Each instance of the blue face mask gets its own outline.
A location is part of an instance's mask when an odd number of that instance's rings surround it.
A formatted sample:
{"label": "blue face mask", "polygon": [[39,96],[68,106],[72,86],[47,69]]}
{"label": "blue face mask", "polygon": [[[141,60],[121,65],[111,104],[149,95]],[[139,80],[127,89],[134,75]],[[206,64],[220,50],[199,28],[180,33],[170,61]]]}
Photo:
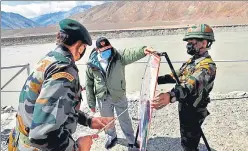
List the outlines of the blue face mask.
{"label": "blue face mask", "polygon": [[102,58],[106,60],[111,56],[111,49],[108,49],[102,52],[100,52],[101,59]]}

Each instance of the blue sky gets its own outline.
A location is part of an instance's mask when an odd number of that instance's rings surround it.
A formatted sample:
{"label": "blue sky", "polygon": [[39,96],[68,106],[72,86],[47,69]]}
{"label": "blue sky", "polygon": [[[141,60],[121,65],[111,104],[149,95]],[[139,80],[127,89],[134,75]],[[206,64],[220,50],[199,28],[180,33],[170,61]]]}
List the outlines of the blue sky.
{"label": "blue sky", "polygon": [[95,6],[104,3],[104,1],[2,1],[1,4],[1,11],[17,13],[24,16],[25,17],[30,18],[38,16],[43,14],[56,12],[61,11],[67,11],[76,6],[81,5],[91,5]]}

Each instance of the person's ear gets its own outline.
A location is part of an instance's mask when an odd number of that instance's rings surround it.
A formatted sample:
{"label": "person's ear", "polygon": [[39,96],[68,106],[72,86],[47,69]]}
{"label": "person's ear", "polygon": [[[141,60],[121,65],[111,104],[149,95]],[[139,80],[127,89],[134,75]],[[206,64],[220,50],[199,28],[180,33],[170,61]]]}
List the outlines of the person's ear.
{"label": "person's ear", "polygon": [[207,48],[208,42],[207,40],[203,40],[203,47],[206,48]]}

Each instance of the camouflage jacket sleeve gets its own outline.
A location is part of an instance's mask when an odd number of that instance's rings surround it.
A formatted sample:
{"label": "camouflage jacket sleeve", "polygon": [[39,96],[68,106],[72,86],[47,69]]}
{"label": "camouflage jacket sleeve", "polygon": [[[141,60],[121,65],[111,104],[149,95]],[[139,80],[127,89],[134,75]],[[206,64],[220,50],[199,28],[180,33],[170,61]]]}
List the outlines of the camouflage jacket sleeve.
{"label": "camouflage jacket sleeve", "polygon": [[73,121],[76,119],[71,118],[72,114],[76,114],[75,107],[79,101],[75,92],[75,85],[76,80],[74,76],[76,71],[73,67],[68,67],[68,65],[59,65],[54,64],[49,67],[46,71],[44,76],[44,80],[38,97],[34,107],[32,123],[30,128],[29,137],[30,141],[35,144],[43,146],[47,148],[57,148],[59,143],[62,146],[68,144],[72,139],[70,138],[71,134],[70,130],[62,125],[68,125],[68,117]]}
{"label": "camouflage jacket sleeve", "polygon": [[138,48],[132,48],[124,49],[121,55],[121,60],[124,65],[127,65],[132,63],[136,61],[145,57],[146,56],[144,52],[144,49],[147,47],[145,46]]}
{"label": "camouflage jacket sleeve", "polygon": [[87,67],[86,72],[86,81],[85,79],[86,83],[85,82],[86,91],[87,101],[89,108],[95,108],[96,104],[96,100],[94,90],[94,79],[92,71],[89,67]]}
{"label": "camouflage jacket sleeve", "polygon": [[[215,64],[206,64],[199,66],[194,72],[194,73],[190,75],[185,83],[181,83],[181,85],[176,85],[174,89],[172,89],[172,92],[174,92],[176,97],[178,101],[194,101],[192,102],[186,102],[195,106],[196,107],[199,103],[204,95],[205,94],[209,93],[213,86],[213,82],[215,78],[216,72],[216,68]],[[188,97],[194,98],[196,99],[189,99],[187,100]]]}

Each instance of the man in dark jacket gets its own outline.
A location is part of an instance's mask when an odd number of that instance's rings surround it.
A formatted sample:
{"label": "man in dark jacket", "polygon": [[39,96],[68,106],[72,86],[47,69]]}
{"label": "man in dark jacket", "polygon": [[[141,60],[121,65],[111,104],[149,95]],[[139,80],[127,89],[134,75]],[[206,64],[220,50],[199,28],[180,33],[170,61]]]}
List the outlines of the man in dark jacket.
{"label": "man in dark jacket", "polygon": [[[97,100],[99,105],[101,116],[106,117],[114,117],[114,109],[116,110],[117,116],[123,113],[119,118],[120,126],[128,141],[129,147],[131,148],[135,146],[138,147],[138,145],[134,143],[134,133],[128,111],[128,104],[126,96],[125,66],[145,57],[148,54],[154,51],[153,49],[148,47],[144,46],[137,48],[133,48],[125,49],[122,51],[118,51],[110,44],[109,40],[104,37],[100,37],[96,42],[96,49],[94,49],[90,55],[89,60],[87,64],[86,75],[86,87],[87,99],[89,107],[94,113]],[[112,147],[116,144],[117,140],[116,129],[109,129],[106,133],[108,138],[105,147],[108,149]]]}

